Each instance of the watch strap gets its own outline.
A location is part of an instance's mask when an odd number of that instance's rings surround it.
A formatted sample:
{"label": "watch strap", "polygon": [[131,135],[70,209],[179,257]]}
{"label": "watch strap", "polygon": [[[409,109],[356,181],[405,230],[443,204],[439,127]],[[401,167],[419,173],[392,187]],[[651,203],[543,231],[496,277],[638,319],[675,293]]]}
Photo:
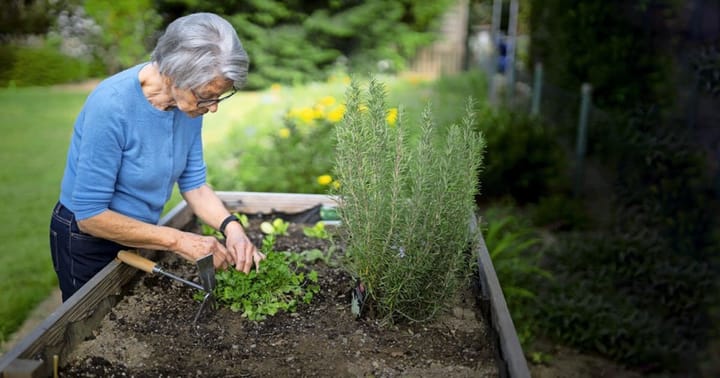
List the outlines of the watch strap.
{"label": "watch strap", "polygon": [[225,237],[225,230],[227,226],[230,222],[235,221],[239,222],[239,219],[234,215],[230,215],[223,220],[220,226],[219,230]]}

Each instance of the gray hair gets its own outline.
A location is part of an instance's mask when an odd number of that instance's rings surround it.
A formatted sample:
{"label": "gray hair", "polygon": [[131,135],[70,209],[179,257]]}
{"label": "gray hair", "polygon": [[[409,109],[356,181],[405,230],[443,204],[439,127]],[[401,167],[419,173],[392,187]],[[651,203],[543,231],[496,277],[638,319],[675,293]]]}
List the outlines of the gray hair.
{"label": "gray hair", "polygon": [[160,38],[151,56],[151,60],[157,64],[160,73],[171,78],[177,87],[183,89],[195,89],[207,84],[220,77],[233,81],[233,87],[238,90],[246,83],[249,64],[249,58],[240,41],[235,30],[230,23],[216,14],[208,13],[195,13],[177,19],[170,23],[165,32]]}

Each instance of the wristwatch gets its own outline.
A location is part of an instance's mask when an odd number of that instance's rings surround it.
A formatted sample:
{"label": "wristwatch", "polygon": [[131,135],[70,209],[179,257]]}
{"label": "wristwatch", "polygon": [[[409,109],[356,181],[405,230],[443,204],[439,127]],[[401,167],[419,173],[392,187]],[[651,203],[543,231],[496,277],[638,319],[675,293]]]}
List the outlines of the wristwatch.
{"label": "wristwatch", "polygon": [[239,221],[238,217],[234,215],[230,215],[223,220],[220,226],[219,230],[222,235],[225,236],[225,230],[227,226],[229,223],[234,221],[239,222]]}

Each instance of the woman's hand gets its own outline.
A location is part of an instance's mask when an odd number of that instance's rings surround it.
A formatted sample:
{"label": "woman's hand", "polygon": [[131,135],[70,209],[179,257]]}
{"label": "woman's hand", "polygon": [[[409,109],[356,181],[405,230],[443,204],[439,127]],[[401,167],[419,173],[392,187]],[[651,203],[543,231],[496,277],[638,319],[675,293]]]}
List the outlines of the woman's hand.
{"label": "woman's hand", "polygon": [[[233,264],[237,270],[245,273],[249,273],[254,263],[257,270],[261,261],[265,259],[265,255],[259,252],[248,238],[239,222],[233,221],[228,223],[223,231],[226,238],[225,246],[217,249],[221,251],[222,255],[215,257],[215,263],[216,267],[226,267]],[[197,216],[208,224],[217,229],[221,226],[220,222],[225,219],[230,215],[224,204],[208,185],[205,184],[197,188],[183,193],[183,197],[187,202]]]}
{"label": "woman's hand", "polygon": [[260,262],[266,258],[264,254],[258,251],[254,244],[248,239],[241,225],[237,222],[231,222],[226,227],[225,231],[226,241],[225,245],[227,249],[228,254],[231,255],[235,263],[236,270],[241,271],[245,273],[249,273],[254,263],[256,271],[259,271]]}
{"label": "woman's hand", "polygon": [[204,236],[187,232],[182,232],[181,236],[173,250],[188,260],[195,261],[212,253],[214,265],[216,269],[224,269],[231,265],[235,264],[234,255],[229,253],[226,247],[214,237],[210,236]]}

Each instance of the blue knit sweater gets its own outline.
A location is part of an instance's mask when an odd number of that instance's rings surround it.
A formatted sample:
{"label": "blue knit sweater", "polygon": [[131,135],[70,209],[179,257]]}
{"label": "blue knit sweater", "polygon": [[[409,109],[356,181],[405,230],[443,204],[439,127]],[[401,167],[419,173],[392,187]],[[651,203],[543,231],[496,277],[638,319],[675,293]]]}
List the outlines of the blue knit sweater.
{"label": "blue knit sweater", "polygon": [[177,109],[162,111],[154,108],[143,94],[138,76],[143,63],[106,79],[89,95],[75,123],[61,188],[60,202],[75,213],[76,219],[81,220],[91,217],[109,209],[142,221],[156,224],[176,182],[182,193],[199,187],[206,182],[206,167],[203,159],[201,134],[202,117],[191,118]]}

